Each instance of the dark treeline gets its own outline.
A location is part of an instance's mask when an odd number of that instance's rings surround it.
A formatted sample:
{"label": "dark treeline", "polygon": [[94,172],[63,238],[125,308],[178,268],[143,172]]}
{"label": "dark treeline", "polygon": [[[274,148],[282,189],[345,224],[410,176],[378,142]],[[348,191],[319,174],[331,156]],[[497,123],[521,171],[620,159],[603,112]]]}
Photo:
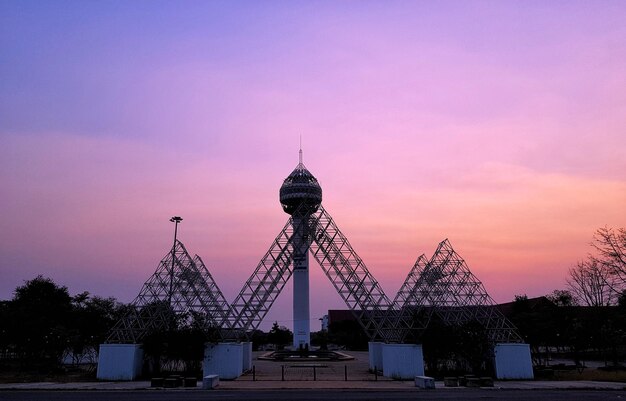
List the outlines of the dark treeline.
{"label": "dark treeline", "polygon": [[[66,287],[58,285],[51,279],[40,275],[16,288],[12,300],[0,301],[0,371],[7,372],[44,375],[57,372],[61,373],[69,368],[80,367],[91,375],[95,374],[99,345],[105,342],[110,331],[116,323],[130,311],[131,305],[121,303],[112,298],[92,296],[86,291],[72,296]],[[200,368],[205,342],[218,340],[215,334],[185,324],[172,324],[168,330],[149,333],[143,340],[146,372],[172,371],[198,372]],[[256,329],[251,336],[255,348],[281,349],[292,343],[292,331],[275,323],[268,333]],[[326,333],[313,333],[314,343],[325,346],[328,340]],[[343,344],[352,343],[351,337],[341,334]]]}
{"label": "dark treeline", "polygon": [[514,302],[500,306],[504,312],[517,327],[526,342],[531,345],[535,366],[549,365],[549,360],[557,354],[570,360],[577,365],[582,365],[585,360],[603,360],[607,366],[620,364],[626,360],[626,305],[622,297],[618,306],[580,306],[567,302],[563,303],[551,297],[542,297],[529,299],[525,296],[517,296]]}
{"label": "dark treeline", "polygon": [[51,279],[38,276],[16,289],[12,300],[0,302],[0,356],[2,364],[14,368],[22,368],[32,370],[48,370],[59,366],[63,360],[76,363],[88,361],[95,361],[98,344],[103,343],[110,328],[125,312],[127,306],[116,301],[112,298],[92,297],[86,291],[71,297],[67,288],[56,284]]}

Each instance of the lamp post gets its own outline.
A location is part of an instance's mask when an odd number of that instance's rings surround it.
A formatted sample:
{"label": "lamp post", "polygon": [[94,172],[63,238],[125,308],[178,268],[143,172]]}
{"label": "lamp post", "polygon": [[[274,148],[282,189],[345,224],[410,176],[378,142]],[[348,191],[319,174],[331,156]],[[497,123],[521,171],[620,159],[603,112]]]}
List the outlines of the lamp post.
{"label": "lamp post", "polygon": [[168,297],[168,304],[171,306],[172,293],[173,289],[174,268],[175,262],[175,253],[177,238],[177,229],[178,225],[183,219],[179,216],[175,216],[170,218],[170,222],[175,222],[175,227],[174,240],[172,250],[172,262],[170,272],[170,279]]}

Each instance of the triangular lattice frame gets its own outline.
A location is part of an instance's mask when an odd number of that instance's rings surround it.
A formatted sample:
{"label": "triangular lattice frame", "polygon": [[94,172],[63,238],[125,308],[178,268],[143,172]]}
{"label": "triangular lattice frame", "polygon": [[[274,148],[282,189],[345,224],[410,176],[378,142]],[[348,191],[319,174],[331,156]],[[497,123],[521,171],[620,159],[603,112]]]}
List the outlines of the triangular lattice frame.
{"label": "triangular lattice frame", "polygon": [[184,246],[180,241],[176,241],[172,249],[160,262],[155,272],[144,284],[137,297],[131,302],[129,311],[112,329],[107,340],[110,343],[138,343],[151,332],[168,330],[179,325],[197,325],[206,330],[227,328],[230,307],[202,260],[199,256],[191,257]]}

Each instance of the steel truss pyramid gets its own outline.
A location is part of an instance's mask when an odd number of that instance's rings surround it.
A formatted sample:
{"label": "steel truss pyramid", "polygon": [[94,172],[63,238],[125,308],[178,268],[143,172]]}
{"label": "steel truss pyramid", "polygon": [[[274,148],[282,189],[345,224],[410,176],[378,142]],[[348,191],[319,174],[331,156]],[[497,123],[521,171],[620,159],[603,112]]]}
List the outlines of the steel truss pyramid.
{"label": "steel truss pyramid", "polygon": [[420,256],[406,278],[394,301],[394,308],[413,310],[419,312],[426,316],[426,322],[435,314],[447,325],[459,326],[469,322],[475,321],[485,328],[490,339],[493,343],[512,342],[523,342],[515,327],[502,313],[488,294],[480,280],[470,271],[466,263],[451,246],[450,242],[446,239],[440,243],[432,258],[428,260],[424,254]]}
{"label": "steel truss pyramid", "polygon": [[139,343],[148,333],[170,329],[175,324],[186,326],[196,325],[206,330],[222,328],[228,320],[229,306],[200,257],[196,255],[192,259],[182,243],[177,240],[171,251],[162,259],[153,275],[146,281],[137,297],[133,300],[129,311],[112,329],[107,340],[110,343]]}

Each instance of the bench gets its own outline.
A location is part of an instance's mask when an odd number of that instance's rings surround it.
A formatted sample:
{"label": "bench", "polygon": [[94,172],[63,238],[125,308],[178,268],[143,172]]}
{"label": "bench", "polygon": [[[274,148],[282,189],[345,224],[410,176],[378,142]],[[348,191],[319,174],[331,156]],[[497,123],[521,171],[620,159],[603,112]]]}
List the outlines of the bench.
{"label": "bench", "polygon": [[447,387],[458,387],[459,385],[459,381],[458,377],[444,377],[444,386]]}
{"label": "bench", "polygon": [[164,379],[163,386],[165,388],[174,388],[179,387],[178,383],[176,378],[169,377],[171,378],[168,378]]}
{"label": "bench", "polygon": [[482,387],[494,387],[494,383],[493,378],[489,377],[480,377],[481,388]]}
{"label": "bench", "polygon": [[185,388],[192,387],[197,387],[197,378],[195,377],[186,377],[184,378],[183,379],[183,387],[187,387]]}
{"label": "bench", "polygon": [[476,388],[481,387],[481,382],[480,378],[475,377],[471,377],[466,379],[466,387],[472,387]]}
{"label": "bench", "polygon": [[163,387],[164,383],[164,378],[152,378],[151,381],[151,387]]}

